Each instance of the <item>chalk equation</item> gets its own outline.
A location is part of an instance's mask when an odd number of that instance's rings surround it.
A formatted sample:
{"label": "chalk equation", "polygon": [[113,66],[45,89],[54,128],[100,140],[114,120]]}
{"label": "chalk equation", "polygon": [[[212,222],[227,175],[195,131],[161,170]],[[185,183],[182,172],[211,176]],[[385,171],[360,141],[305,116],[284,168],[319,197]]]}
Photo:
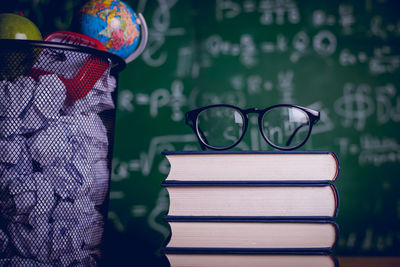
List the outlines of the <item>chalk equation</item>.
{"label": "chalk equation", "polygon": [[[157,6],[155,10],[152,14],[150,18],[146,17],[147,20],[149,20],[149,38],[147,46],[143,53],[141,57],[144,62],[149,66],[154,67],[159,67],[163,65],[168,59],[168,49],[165,48],[165,44],[169,38],[171,38],[184,35],[186,30],[182,27],[174,27],[171,22],[171,10],[175,8],[177,4],[178,0],[161,0],[157,2]],[[147,7],[150,4],[145,0],[141,0],[138,4],[137,12],[145,12]]]}
{"label": "chalk equation", "polygon": [[400,163],[400,144],[395,137],[387,136],[376,136],[369,134],[362,134],[359,138],[359,140],[354,140],[347,137],[341,137],[336,139],[336,143],[339,145],[339,149],[340,153],[343,157],[354,156],[358,157],[358,162],[359,166],[374,166],[378,167],[383,165],[387,163],[396,164]]}
{"label": "chalk equation", "polygon": [[297,63],[302,57],[309,56],[311,51],[321,57],[326,57],[333,56],[341,66],[346,67],[361,65],[366,65],[370,73],[374,75],[400,73],[400,56],[397,51],[393,51],[392,47],[386,44],[376,45],[372,51],[363,51],[361,50],[353,51],[349,48],[343,48],[339,47],[339,41],[335,34],[328,30],[322,30],[313,35],[311,35],[305,31],[299,31],[291,37],[286,36],[282,34],[277,34],[275,40],[267,41],[255,41],[253,36],[246,34],[242,34],[237,42],[226,40],[221,36],[217,34],[212,35],[207,38],[204,45],[206,53],[202,55],[203,58],[201,67],[208,68],[212,66],[214,61],[222,57],[237,57],[240,64],[249,69],[256,67],[262,62],[263,55],[274,54],[287,54],[287,58],[293,63]]}
{"label": "chalk equation", "polygon": [[181,121],[184,115],[182,108],[188,104],[188,97],[186,96],[191,94],[184,94],[184,83],[180,80],[173,80],[170,88],[159,88],[154,90],[149,93],[138,93],[134,94],[131,90],[124,90],[123,88],[119,94],[118,103],[118,110],[125,112],[134,112],[136,106],[148,106],[149,110],[149,115],[153,118],[157,117],[161,108],[169,108],[171,111],[171,121]]}
{"label": "chalk equation", "polygon": [[361,252],[366,253],[374,251],[396,250],[396,245],[400,240],[400,232],[393,232],[389,230],[384,230],[383,233],[381,231],[377,232],[374,226],[367,227],[363,233],[351,232],[347,234],[341,234],[338,241],[337,245],[339,249],[343,249],[347,251],[357,251]]}
{"label": "chalk equation", "polygon": [[[156,157],[158,158],[162,158],[161,151],[168,150],[172,151],[176,150],[181,149],[187,150],[196,149],[195,142],[197,142],[196,136],[193,134],[187,134],[185,135],[175,135],[161,136],[153,137],[150,142],[148,150],[141,152],[138,159],[133,159],[126,161],[122,161],[118,158],[113,158],[112,175],[112,181],[118,181],[129,178],[132,172],[141,172],[142,175],[147,176],[150,174],[153,168]],[[158,172],[164,175],[168,173],[169,169],[166,165],[166,161],[162,161],[158,166]]]}
{"label": "chalk equation", "polygon": [[367,65],[370,73],[374,75],[400,73],[400,55],[394,52],[391,46],[385,45],[374,47],[372,55],[368,55],[368,53],[364,51],[357,51],[353,52],[349,49],[346,48],[341,50],[339,56],[339,62],[341,66],[345,67],[359,65]]}
{"label": "chalk equation", "polygon": [[391,83],[376,87],[372,87],[368,84],[356,84],[348,82],[343,86],[343,95],[334,102],[334,110],[341,118],[341,122],[343,127],[347,128],[351,127],[359,131],[365,130],[367,122],[373,115],[376,119],[370,123],[372,124],[383,125],[391,122],[400,123],[400,96],[396,87]]}
{"label": "chalk equation", "polygon": [[239,74],[234,74],[229,78],[229,82],[231,86],[233,91],[241,91],[249,96],[258,95],[262,95],[269,92],[278,91],[282,97],[280,102],[285,103],[294,103],[293,95],[295,90],[294,77],[294,71],[290,69],[287,70],[279,71],[276,77],[272,77],[275,79],[268,79],[263,75],[254,73],[249,75]]}
{"label": "chalk equation", "polygon": [[[357,4],[349,3],[337,3],[336,7],[328,11],[322,8],[317,7],[312,11],[311,18],[311,27],[318,29],[324,27],[332,28],[333,27],[339,27],[338,33],[345,36],[348,36],[361,33],[365,36],[370,36],[385,40],[400,36],[400,18],[388,18],[384,13],[380,14],[375,13],[378,9],[385,10],[385,1],[376,1],[366,0]],[[301,13],[299,9],[299,2],[291,0],[262,0],[258,1],[252,0],[240,1],[236,0],[217,0],[215,4],[215,17],[218,23],[228,22],[232,20],[240,18],[245,15],[250,14],[253,16],[259,14],[258,20],[260,25],[267,26],[275,25],[279,26],[300,24],[305,18],[301,17]],[[365,19],[361,20],[357,16],[360,12],[368,17],[367,24],[360,27],[360,24],[365,24]]]}
{"label": "chalk equation", "polygon": [[202,55],[203,58],[201,67],[211,67],[213,64],[213,60],[223,56],[237,57],[243,66],[250,69],[259,65],[261,56],[268,54],[279,53],[289,53],[289,58],[291,62],[298,62],[300,58],[309,53],[310,49],[320,56],[330,56],[336,52],[338,44],[337,38],[335,34],[328,30],[321,30],[314,34],[310,34],[304,31],[299,32],[290,37],[281,34],[277,34],[274,40],[268,40],[256,41],[252,35],[244,33],[240,36],[237,42],[225,39],[221,35],[213,34],[205,39],[204,45],[206,53]]}
{"label": "chalk equation", "polygon": [[243,14],[249,14],[260,13],[259,22],[263,25],[270,25],[272,24],[283,25],[287,23],[291,24],[295,24],[299,23],[300,19],[300,13],[296,2],[291,0],[285,0],[267,1],[263,0],[258,2],[249,0],[243,1],[221,0],[216,0],[216,17],[217,21],[221,21],[233,19]]}

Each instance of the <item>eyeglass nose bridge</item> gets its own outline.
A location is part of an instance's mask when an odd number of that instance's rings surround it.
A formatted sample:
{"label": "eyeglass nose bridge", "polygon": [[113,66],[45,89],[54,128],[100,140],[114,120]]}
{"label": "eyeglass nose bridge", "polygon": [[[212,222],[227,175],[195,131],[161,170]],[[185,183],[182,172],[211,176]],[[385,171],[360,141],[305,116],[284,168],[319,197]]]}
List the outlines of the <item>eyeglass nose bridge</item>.
{"label": "eyeglass nose bridge", "polygon": [[244,110],[243,111],[246,116],[248,115],[246,114],[253,113],[259,114],[264,110],[257,108],[249,108]]}

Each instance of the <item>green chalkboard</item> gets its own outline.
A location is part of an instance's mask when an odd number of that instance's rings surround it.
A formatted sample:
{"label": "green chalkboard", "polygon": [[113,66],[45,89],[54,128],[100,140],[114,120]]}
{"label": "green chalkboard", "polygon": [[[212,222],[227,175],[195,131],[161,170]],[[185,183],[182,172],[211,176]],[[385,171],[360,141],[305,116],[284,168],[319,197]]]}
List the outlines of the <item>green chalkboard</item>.
{"label": "green chalkboard", "polygon": [[[169,233],[168,225],[162,219],[168,208],[168,196],[160,184],[167,174],[169,165],[160,152],[164,150],[185,150],[200,149],[191,130],[184,123],[184,113],[193,108],[214,103],[226,103],[243,107],[265,107],[280,103],[291,103],[310,107],[321,111],[322,116],[304,150],[326,150],[335,152],[340,159],[341,171],[336,183],[340,197],[340,208],[337,220],[340,227],[340,235],[335,251],[336,255],[400,255],[400,115],[400,17],[398,13],[400,5],[397,1],[367,0],[360,1],[222,0],[189,1],[177,0],[149,1],[126,1],[146,18],[149,29],[149,42],[142,56],[128,65],[119,76],[119,88],[115,143],[110,200],[110,207],[105,246],[107,259],[116,263],[128,261],[146,262],[150,265],[165,266],[167,261],[157,252]],[[30,4],[20,0],[18,8],[22,9],[48,32],[58,29],[77,29],[73,18],[77,10],[85,1],[58,1],[56,6],[48,1],[34,1]],[[241,145],[242,149],[269,149],[259,136],[256,121],[252,117],[247,135]],[[45,8],[54,8],[53,14],[44,13]]]}

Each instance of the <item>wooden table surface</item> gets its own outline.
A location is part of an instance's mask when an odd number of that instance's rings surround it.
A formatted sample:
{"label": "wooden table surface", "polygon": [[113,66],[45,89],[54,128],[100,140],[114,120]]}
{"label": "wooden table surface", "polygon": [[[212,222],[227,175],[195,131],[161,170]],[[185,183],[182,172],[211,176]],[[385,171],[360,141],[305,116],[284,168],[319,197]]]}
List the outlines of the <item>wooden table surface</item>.
{"label": "wooden table surface", "polygon": [[338,257],[340,267],[400,267],[400,257]]}

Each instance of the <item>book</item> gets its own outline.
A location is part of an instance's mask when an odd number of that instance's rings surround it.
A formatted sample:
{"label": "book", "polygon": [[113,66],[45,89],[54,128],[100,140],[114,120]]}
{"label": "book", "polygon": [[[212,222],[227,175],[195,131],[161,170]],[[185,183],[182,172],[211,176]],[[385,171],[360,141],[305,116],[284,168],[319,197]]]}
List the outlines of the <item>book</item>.
{"label": "book", "polygon": [[262,252],[265,251],[328,251],[332,249],[337,241],[338,231],[338,226],[334,221],[328,220],[292,220],[278,219],[274,220],[248,219],[218,219],[218,218],[203,220],[189,219],[179,219],[166,216],[165,219],[169,224],[171,228],[171,233],[165,247],[166,252],[176,250],[198,250],[204,249],[222,252],[228,250],[242,253],[252,251]]}
{"label": "book", "polygon": [[223,253],[212,251],[197,251],[177,250],[173,251],[163,251],[170,262],[171,267],[240,267],[244,266],[259,267],[271,266],[278,267],[296,266],[297,267],[335,267],[339,266],[337,258],[329,252],[286,252],[240,253],[236,253],[233,251],[228,251],[222,254]]}
{"label": "book", "polygon": [[168,215],[182,217],[188,216],[200,217],[204,216],[209,217],[217,216],[222,217],[288,217],[296,218],[311,217],[327,218],[336,216],[338,209],[338,195],[335,185],[326,183],[320,184],[312,184],[288,183],[282,184],[254,183],[242,183],[238,182],[224,183],[192,182],[178,183],[171,181],[165,181],[161,184],[166,187],[169,194],[170,201],[169,206]]}
{"label": "book", "polygon": [[164,219],[171,228],[170,236],[163,246],[162,251],[173,266],[338,266],[338,262],[331,252],[337,241],[338,233],[338,225],[332,220],[338,213],[339,200],[337,190],[334,184],[339,172],[339,161],[334,153],[322,151],[283,152],[259,151],[176,151],[163,153],[169,161],[171,167],[167,177],[162,183],[169,195],[169,209]]}
{"label": "book", "polygon": [[288,152],[278,151],[169,151],[164,153],[170,164],[170,171],[165,181],[274,181],[289,181],[320,182],[333,181],[337,178],[339,170],[339,165],[338,160],[335,154],[331,152],[321,151],[292,151]]}

